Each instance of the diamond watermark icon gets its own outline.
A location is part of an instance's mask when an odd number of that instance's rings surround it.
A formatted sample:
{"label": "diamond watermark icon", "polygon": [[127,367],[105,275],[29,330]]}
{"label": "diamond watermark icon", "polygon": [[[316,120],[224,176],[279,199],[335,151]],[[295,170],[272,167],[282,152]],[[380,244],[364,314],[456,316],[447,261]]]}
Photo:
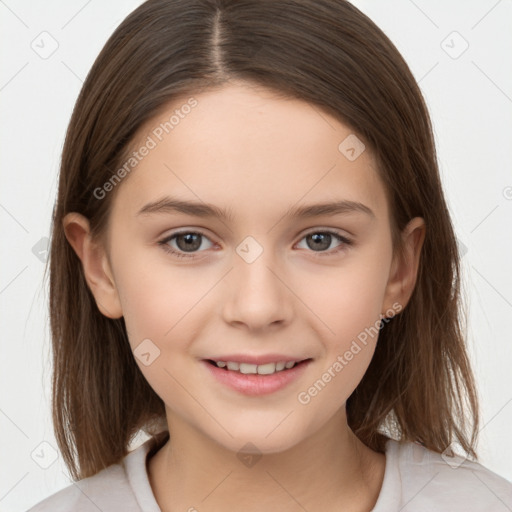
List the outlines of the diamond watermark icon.
{"label": "diamond watermark icon", "polygon": [[31,457],[37,465],[44,469],[49,468],[58,458],[58,453],[56,449],[49,443],[46,441],[42,441],[31,453]]}
{"label": "diamond watermark icon", "polygon": [[134,355],[141,361],[143,365],[148,366],[152,364],[160,355],[160,350],[156,344],[149,339],[144,339],[133,351]]}
{"label": "diamond watermark icon", "polygon": [[237,457],[246,467],[251,468],[261,459],[262,455],[259,449],[252,443],[248,442],[241,448],[237,454]]}
{"label": "diamond watermark icon", "polygon": [[237,254],[249,264],[253,262],[263,253],[263,248],[252,236],[248,236],[237,246],[236,250]]}
{"label": "diamond watermark icon", "polygon": [[457,238],[456,240],[457,244],[459,250],[460,258],[462,258],[466,255],[468,251],[468,247],[462,242]]}
{"label": "diamond watermark icon", "polygon": [[452,468],[455,469],[462,465],[467,458],[467,456],[460,456],[455,452],[454,448],[456,448],[456,444],[453,442],[442,452],[441,456],[446,463]]}
{"label": "diamond watermark icon", "polygon": [[349,161],[355,161],[365,150],[365,145],[355,134],[351,134],[347,137],[339,144],[338,149]]}
{"label": "diamond watermark icon", "polygon": [[32,49],[40,58],[45,60],[49,58],[59,48],[59,44],[55,38],[47,31],[43,31],[32,41],[30,45]]}
{"label": "diamond watermark icon", "polygon": [[41,262],[45,263],[47,259],[48,253],[48,247],[49,241],[48,237],[43,237],[32,247],[31,251]]}
{"label": "diamond watermark icon", "polygon": [[441,47],[453,60],[457,59],[469,48],[469,44],[459,32],[453,30],[441,43]]}

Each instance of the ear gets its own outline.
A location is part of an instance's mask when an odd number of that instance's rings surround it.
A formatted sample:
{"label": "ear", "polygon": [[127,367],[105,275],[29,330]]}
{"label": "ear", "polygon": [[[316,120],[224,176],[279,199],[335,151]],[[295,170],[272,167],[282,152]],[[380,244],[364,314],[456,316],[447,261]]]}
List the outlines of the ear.
{"label": "ear", "polygon": [[383,304],[383,310],[382,314],[386,316],[386,311],[392,308],[393,304],[397,303],[401,305],[401,311],[405,308],[414,290],[417,278],[421,251],[425,237],[426,231],[426,227],[423,218],[414,217],[406,226],[402,232],[403,254],[397,251],[393,259],[388,282],[386,288]]}
{"label": "ear", "polygon": [[95,299],[98,308],[104,316],[115,319],[123,316],[120,300],[105,249],[101,243],[92,241],[89,222],[87,218],[80,214],[73,212],[66,215],[63,219],[63,227],[68,241],[81,261],[86,281]]}

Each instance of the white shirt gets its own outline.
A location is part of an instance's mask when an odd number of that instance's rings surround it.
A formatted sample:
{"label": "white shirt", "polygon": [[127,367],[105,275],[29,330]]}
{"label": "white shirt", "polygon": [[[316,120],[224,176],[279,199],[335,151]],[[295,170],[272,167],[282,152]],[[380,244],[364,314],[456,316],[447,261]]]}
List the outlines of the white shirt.
{"label": "white shirt", "polygon": [[[385,446],[386,460],[384,478],[378,499],[372,512],[512,512],[512,483],[476,462],[465,460],[460,457],[447,458],[416,443],[388,439]],[[147,456],[161,446],[166,436],[149,439],[126,456],[120,463],[111,465],[91,477],[75,482],[33,506],[28,512],[109,512],[113,511],[128,512],[161,512],[151,488],[146,468]],[[191,503],[191,508],[201,509],[200,504]]]}

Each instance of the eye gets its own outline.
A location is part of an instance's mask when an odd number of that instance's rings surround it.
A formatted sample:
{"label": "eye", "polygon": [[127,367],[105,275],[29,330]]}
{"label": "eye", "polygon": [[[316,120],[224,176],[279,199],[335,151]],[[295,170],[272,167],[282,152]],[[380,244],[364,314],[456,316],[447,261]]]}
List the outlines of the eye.
{"label": "eye", "polygon": [[[159,242],[157,243],[166,251],[178,257],[189,258],[193,258],[195,253],[202,245],[202,239],[210,240],[205,235],[199,232],[185,231],[181,232],[175,233]],[[173,248],[168,242],[175,242],[177,246],[177,249]]]}
{"label": "eye", "polygon": [[[203,241],[207,240],[213,245],[209,238],[201,232],[189,231],[184,231],[175,233],[158,242],[165,251],[180,258],[194,258],[196,254],[203,245]],[[306,241],[307,248],[311,249],[320,256],[331,256],[345,250],[348,246],[352,245],[352,241],[336,232],[328,230],[322,231],[317,230],[307,234],[301,239]],[[337,240],[340,243],[333,251],[325,251],[331,246],[332,242]]]}
{"label": "eye", "polygon": [[[346,247],[352,245],[352,241],[336,232],[328,230],[324,231],[314,231],[307,234],[302,240],[306,240],[306,244],[308,248],[313,249],[313,252],[319,252],[318,256],[327,256],[335,254],[346,249]],[[329,248],[334,239],[342,243],[332,251],[324,251]]]}

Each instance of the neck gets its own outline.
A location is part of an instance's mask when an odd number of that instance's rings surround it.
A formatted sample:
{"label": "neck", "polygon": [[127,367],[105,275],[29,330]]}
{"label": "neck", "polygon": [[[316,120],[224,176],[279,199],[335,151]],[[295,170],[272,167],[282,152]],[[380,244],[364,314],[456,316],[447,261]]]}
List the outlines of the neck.
{"label": "neck", "polygon": [[192,510],[217,511],[243,508],[245,512],[258,512],[270,510],[295,511],[301,509],[310,510],[368,512],[372,510],[381,488],[384,474],[385,456],[369,449],[355,436],[346,423],[345,409],[341,409],[316,433],[286,451],[268,454],[238,454],[228,450],[175,416],[168,415],[168,425],[172,425],[170,439],[148,461],[148,473],[153,492],[162,512],[173,512],[177,510]]}

